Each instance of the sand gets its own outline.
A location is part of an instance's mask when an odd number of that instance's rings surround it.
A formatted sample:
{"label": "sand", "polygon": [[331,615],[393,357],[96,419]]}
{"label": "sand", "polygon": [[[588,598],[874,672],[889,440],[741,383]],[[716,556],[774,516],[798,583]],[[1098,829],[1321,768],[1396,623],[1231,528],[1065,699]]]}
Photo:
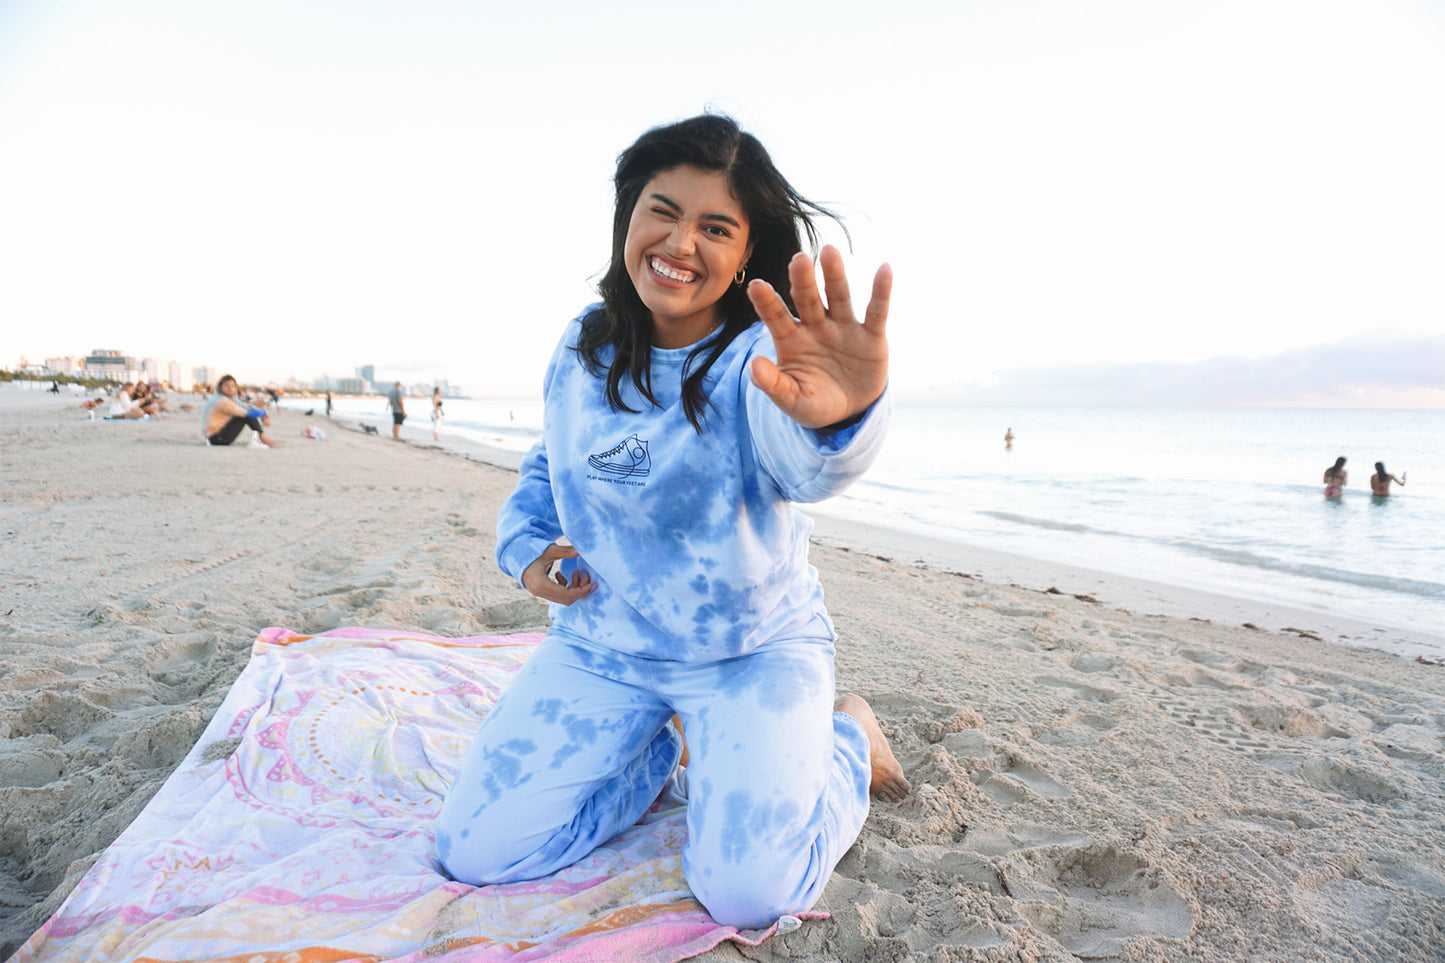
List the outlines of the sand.
{"label": "sand", "polygon": [[[838,685],[871,700],[915,789],[903,803],[875,803],[860,840],[840,864],[818,908],[832,915],[753,948],[719,947],[708,960],[1445,960],[1445,667],[1333,642],[1427,644],[1393,632],[1245,602],[1210,598],[822,520],[813,551],[839,632]],[[192,745],[242,667],[257,631],[273,624],[310,632],[349,624],[463,636],[542,628],[546,611],[491,564],[495,510],[515,482],[515,472],[433,447],[426,423],[400,443],[285,411],[272,429],[283,449],[213,449],[200,442],[195,414],[142,423],[87,423],[73,400],[0,389],[0,812],[0,956],[7,955],[50,915],[92,861],[133,819]],[[298,435],[309,423],[331,433],[324,443]]]}

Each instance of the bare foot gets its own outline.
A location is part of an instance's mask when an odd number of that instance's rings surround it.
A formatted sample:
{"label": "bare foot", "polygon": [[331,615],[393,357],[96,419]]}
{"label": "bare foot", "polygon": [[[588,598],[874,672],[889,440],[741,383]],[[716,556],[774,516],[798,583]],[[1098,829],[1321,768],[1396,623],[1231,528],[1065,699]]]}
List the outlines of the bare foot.
{"label": "bare foot", "polygon": [[871,772],[869,792],[887,801],[900,802],[909,791],[910,786],[871,707],[867,701],[856,695],[845,695],[835,703],[835,711],[843,712],[859,721],[863,726],[869,740]]}

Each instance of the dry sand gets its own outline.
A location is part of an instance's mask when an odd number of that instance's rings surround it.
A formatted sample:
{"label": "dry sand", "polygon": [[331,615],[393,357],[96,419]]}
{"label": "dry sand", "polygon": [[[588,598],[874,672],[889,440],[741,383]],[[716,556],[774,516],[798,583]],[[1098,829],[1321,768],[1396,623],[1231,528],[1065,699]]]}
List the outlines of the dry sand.
{"label": "dry sand", "polygon": [[[712,960],[1445,960],[1445,668],[1278,631],[1286,615],[1235,600],[1199,600],[1201,620],[1140,613],[1190,605],[1191,596],[989,555],[827,522],[813,549],[839,632],[838,684],[871,700],[915,788],[902,804],[876,803],[860,840],[839,866],[819,908],[832,915],[751,949],[726,945],[705,955]],[[257,630],[275,624],[310,632],[347,624],[461,635],[542,628],[546,610],[493,568],[493,519],[515,473],[415,443],[401,444],[286,412],[276,419],[280,450],[213,449],[200,442],[195,414],[144,423],[87,423],[73,400],[0,390],[0,533],[0,955],[8,954],[57,907],[79,876],[144,806],[201,732],[244,663]],[[1368,641],[1376,629],[1317,621],[1288,627]],[[325,443],[298,437],[309,422],[332,433]],[[1173,601],[1149,610],[1150,592]]]}

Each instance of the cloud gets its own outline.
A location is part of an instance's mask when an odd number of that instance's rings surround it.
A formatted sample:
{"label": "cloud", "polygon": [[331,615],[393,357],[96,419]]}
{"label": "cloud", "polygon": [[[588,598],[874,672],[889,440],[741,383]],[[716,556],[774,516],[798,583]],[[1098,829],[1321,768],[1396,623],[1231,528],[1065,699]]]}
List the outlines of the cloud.
{"label": "cloud", "polygon": [[1445,407],[1445,337],[1404,337],[1384,335],[1361,335],[1330,344],[1294,348],[1263,357],[1223,356],[1190,363],[1136,363],[1022,368],[1001,372],[994,384],[965,386],[948,394],[955,400],[979,404],[1100,405]]}

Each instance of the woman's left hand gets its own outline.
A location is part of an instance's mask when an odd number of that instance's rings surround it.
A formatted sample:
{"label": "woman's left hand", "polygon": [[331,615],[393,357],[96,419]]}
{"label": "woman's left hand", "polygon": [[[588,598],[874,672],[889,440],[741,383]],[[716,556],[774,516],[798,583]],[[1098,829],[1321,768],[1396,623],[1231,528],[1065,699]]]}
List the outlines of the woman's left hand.
{"label": "woman's left hand", "polygon": [[827,303],[819,293],[812,260],[800,251],[789,264],[789,279],[798,317],[795,321],[778,293],[765,281],[755,280],[748,285],[749,298],[772,334],[778,361],[755,357],[750,368],[753,382],[785,413],[805,428],[820,429],[862,413],[880,397],[887,383],[888,353],[885,331],[892,280],[891,266],[883,264],[874,277],[871,296],[861,324],[856,320],[840,251],[828,244],[819,252]]}

